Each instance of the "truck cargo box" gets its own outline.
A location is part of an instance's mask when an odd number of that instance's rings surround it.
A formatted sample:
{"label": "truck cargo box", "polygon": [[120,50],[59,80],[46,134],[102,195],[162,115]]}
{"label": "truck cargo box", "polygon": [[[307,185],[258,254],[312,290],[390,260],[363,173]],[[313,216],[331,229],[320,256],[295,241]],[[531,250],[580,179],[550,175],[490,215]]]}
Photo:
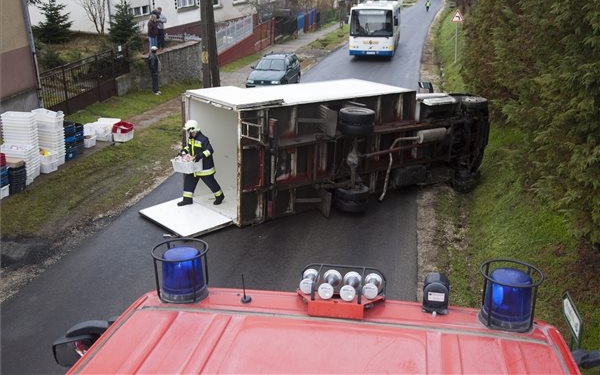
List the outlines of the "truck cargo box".
{"label": "truck cargo box", "polygon": [[[458,167],[458,155],[463,159],[460,163],[469,164],[472,154],[481,155],[488,133],[482,130],[488,123],[467,118],[459,108],[465,99],[438,93],[436,100],[419,100],[416,91],[394,86],[354,79],[333,81],[264,87],[249,89],[229,86],[188,90],[183,97],[184,122],[191,119],[198,121],[201,131],[209,138],[214,150],[216,177],[226,197],[219,207],[212,204],[213,195],[201,182],[197,185],[193,205],[182,207],[176,206],[179,196],[159,205],[141,210],[143,216],[180,236],[194,236],[232,224],[245,226],[311,209],[319,209],[327,216],[332,206],[350,212],[360,211],[365,207],[368,194],[385,191],[390,186],[388,182],[426,183],[435,168]],[[478,165],[460,167],[469,169],[469,174],[477,169]]]}

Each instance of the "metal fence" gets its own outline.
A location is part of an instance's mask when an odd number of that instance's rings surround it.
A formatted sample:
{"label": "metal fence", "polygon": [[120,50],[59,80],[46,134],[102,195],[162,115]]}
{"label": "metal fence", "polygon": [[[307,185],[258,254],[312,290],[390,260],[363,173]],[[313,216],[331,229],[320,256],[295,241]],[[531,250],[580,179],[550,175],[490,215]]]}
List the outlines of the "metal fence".
{"label": "metal fence", "polygon": [[217,51],[220,52],[240,42],[253,34],[253,23],[252,16],[248,16],[225,24],[221,24],[216,32]]}
{"label": "metal fence", "polygon": [[107,99],[116,94],[116,77],[129,72],[129,65],[126,50],[109,50],[93,56],[44,72],[40,76],[41,88],[44,107],[56,111],[60,110],[67,114],[71,114],[93,103]]}
{"label": "metal fence", "polygon": [[[217,52],[219,53],[233,46],[252,35],[253,31],[253,23],[252,16],[246,16],[246,17],[219,24],[215,33],[217,46]],[[167,33],[164,39],[183,42],[184,41],[201,41],[201,37],[197,35],[185,33],[179,34],[171,34]]]}

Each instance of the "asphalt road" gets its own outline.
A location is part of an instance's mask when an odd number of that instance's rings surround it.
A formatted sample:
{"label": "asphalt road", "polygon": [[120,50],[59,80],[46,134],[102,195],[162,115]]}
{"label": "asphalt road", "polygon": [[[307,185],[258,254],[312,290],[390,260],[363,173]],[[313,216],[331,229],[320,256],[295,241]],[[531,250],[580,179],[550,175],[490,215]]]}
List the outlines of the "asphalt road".
{"label": "asphalt road", "polygon": [[[1,374],[45,374],[64,373],[66,369],[55,364],[51,352],[51,343],[75,323],[91,319],[104,319],[119,314],[142,293],[155,288],[150,250],[162,240],[164,230],[138,215],[138,210],[181,196],[182,175],[174,175],[105,228],[44,272],[12,298],[2,304],[2,359]],[[333,211],[331,217],[325,218],[317,212],[309,212],[246,228],[231,227],[201,237],[209,244],[208,262],[211,287],[240,287],[242,273],[248,289],[295,290],[300,279],[300,272],[306,264],[316,262],[363,265],[380,269],[388,279],[387,298],[409,300],[416,300],[416,187],[390,192],[383,203],[372,201],[366,215],[348,215]],[[351,58],[344,47],[329,56],[303,76],[303,82],[352,77],[365,79],[417,89],[420,56],[428,27],[441,4],[441,0],[434,0],[427,14],[421,1],[402,13],[401,48],[391,61]]]}

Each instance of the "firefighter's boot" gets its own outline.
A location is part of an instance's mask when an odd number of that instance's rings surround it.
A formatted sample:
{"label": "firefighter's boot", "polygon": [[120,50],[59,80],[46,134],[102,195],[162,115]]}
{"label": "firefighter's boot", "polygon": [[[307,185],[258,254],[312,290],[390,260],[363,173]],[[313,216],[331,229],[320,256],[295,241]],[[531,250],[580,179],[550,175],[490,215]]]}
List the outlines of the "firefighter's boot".
{"label": "firefighter's boot", "polygon": [[214,202],[212,203],[215,205],[219,205],[223,202],[224,198],[225,198],[223,193],[220,194],[222,195],[217,196]]}
{"label": "firefighter's boot", "polygon": [[183,200],[177,203],[178,206],[183,206],[192,204],[193,202],[192,198],[186,197],[184,197]]}

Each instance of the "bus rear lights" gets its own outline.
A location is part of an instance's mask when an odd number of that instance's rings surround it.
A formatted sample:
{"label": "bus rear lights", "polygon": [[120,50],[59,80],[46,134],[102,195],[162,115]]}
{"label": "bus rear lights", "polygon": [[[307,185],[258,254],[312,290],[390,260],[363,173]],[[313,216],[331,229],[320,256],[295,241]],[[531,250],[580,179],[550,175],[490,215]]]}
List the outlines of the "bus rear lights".
{"label": "bus rear lights", "polygon": [[[155,246],[152,251],[152,256],[154,260],[155,277],[158,295],[161,301],[169,303],[192,303],[203,299],[208,295],[207,284],[208,280],[206,256],[208,245],[202,240],[191,238],[180,238],[167,240]],[[160,262],[160,271],[158,266]]]}
{"label": "bus rear lights", "polygon": [[515,332],[527,332],[532,328],[538,287],[543,282],[544,276],[540,270],[533,266],[523,262],[507,259],[495,259],[483,263],[480,270],[484,278],[484,283],[482,297],[482,306],[478,316],[482,323],[491,328]]}
{"label": "bus rear lights", "polygon": [[448,278],[443,274],[436,272],[432,272],[426,276],[423,288],[423,300],[422,311],[425,312],[434,313],[444,315],[448,313],[449,294],[450,284]]}
{"label": "bus rear lights", "polygon": [[334,269],[330,269],[324,273],[323,278],[325,282],[320,285],[318,289],[318,294],[320,298],[325,300],[330,299],[333,297],[335,289],[336,288],[341,285],[342,281],[342,276],[340,272]]}

